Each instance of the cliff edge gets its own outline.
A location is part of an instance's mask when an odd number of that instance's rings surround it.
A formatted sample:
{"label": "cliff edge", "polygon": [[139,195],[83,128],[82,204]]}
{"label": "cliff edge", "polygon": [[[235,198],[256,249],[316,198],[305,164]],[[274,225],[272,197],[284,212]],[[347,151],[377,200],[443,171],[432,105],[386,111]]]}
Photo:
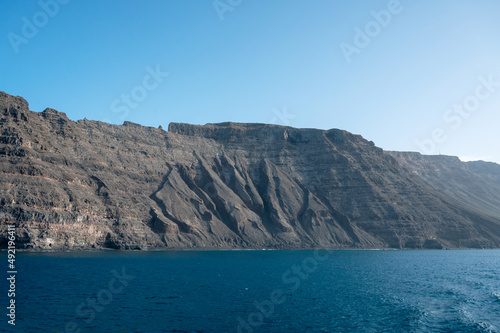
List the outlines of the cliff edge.
{"label": "cliff edge", "polygon": [[276,125],[227,123],[200,125],[170,123],[168,131],[126,122],[122,126],[87,120],[72,121],[63,113],[49,108],[39,113],[30,111],[25,99],[0,92],[0,245],[6,248],[6,224],[15,224],[17,228],[17,247],[28,249],[75,249],[244,248],[500,248],[500,165],[483,162],[463,163],[456,158],[384,151],[360,136],[341,130],[300,129]]}

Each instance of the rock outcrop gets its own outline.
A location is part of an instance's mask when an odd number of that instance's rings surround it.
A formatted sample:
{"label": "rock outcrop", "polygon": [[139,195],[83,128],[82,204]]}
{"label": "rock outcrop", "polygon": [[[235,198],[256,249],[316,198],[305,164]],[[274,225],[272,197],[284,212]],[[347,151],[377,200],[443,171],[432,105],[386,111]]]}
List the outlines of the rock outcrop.
{"label": "rock outcrop", "polygon": [[122,126],[87,120],[72,121],[63,113],[49,108],[39,113],[30,111],[24,99],[0,92],[0,245],[6,246],[6,224],[16,224],[17,248],[34,249],[66,249],[241,248],[490,248],[500,247],[500,166],[494,163],[478,162],[464,163],[453,157],[425,156],[415,153],[385,152],[360,136],[340,130],[299,129],[274,125],[229,123],[198,125],[171,123],[167,131],[126,122]]}

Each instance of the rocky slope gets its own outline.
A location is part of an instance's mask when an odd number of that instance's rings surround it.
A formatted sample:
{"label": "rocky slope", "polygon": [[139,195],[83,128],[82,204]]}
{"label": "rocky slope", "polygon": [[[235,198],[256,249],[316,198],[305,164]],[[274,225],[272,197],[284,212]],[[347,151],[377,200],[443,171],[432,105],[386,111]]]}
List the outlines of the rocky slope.
{"label": "rocky slope", "polygon": [[0,93],[0,245],[6,247],[6,224],[17,225],[18,248],[35,249],[81,249],[104,248],[130,249],[173,248],[411,248],[500,247],[500,166],[484,162],[462,163],[458,159],[407,153],[385,152],[360,136],[340,130],[298,129],[274,125],[225,123],[200,126],[172,123],[167,131],[126,122],[121,126],[88,120],[70,121],[64,113],[49,108],[39,113],[30,111],[25,99]]}
{"label": "rocky slope", "polygon": [[449,156],[429,156],[408,152],[387,152],[396,158],[401,165],[407,168],[422,179],[429,185],[435,189],[444,193],[453,201],[462,207],[466,207],[469,212],[499,221],[500,217],[500,165],[495,163],[478,161],[470,162],[461,162],[457,157]]}

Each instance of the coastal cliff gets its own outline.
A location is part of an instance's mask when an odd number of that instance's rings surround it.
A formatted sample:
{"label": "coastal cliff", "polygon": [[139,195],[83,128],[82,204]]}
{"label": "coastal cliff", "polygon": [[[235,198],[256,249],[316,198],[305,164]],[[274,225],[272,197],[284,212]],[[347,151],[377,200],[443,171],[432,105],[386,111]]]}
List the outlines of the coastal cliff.
{"label": "coastal cliff", "polygon": [[201,125],[170,123],[168,131],[127,122],[120,126],[89,120],[72,121],[63,113],[49,108],[40,113],[31,111],[23,98],[0,93],[0,246],[6,247],[6,225],[15,223],[18,249],[102,249],[225,248],[500,248],[500,165],[486,162],[461,162],[458,158],[441,156],[424,156],[417,153],[386,152],[360,136],[341,130],[299,129],[275,125],[226,123]]}

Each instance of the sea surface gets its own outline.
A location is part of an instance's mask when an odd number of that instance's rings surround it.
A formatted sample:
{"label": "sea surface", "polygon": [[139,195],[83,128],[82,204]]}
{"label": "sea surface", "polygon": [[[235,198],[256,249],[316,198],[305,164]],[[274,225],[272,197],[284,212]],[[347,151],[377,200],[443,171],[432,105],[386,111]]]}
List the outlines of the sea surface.
{"label": "sea surface", "polygon": [[[0,289],[3,312],[0,327],[1,332],[286,332],[500,332],[500,250],[478,250],[356,251],[241,251],[81,252],[17,253],[16,300],[16,327],[7,324],[8,286],[5,278]],[[3,275],[7,275],[7,255],[4,251],[0,256]]]}

